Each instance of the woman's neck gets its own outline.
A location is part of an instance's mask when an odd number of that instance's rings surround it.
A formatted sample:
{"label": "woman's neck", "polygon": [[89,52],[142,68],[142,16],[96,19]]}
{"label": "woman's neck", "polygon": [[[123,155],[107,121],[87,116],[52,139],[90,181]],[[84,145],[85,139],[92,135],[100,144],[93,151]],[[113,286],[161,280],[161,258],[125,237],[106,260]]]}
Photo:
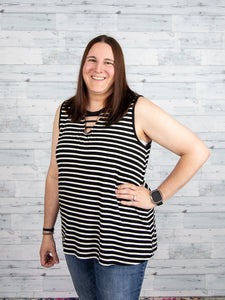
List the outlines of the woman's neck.
{"label": "woman's neck", "polygon": [[97,94],[89,92],[88,95],[88,101],[87,110],[92,111],[96,111],[101,109],[105,107],[106,101],[108,97],[112,94],[112,90],[111,90],[104,94]]}
{"label": "woman's neck", "polygon": [[100,96],[99,96],[95,95],[97,96],[92,97],[94,96],[89,97],[88,101],[87,110],[90,111],[97,111],[103,109],[105,105],[105,101],[106,99]]}

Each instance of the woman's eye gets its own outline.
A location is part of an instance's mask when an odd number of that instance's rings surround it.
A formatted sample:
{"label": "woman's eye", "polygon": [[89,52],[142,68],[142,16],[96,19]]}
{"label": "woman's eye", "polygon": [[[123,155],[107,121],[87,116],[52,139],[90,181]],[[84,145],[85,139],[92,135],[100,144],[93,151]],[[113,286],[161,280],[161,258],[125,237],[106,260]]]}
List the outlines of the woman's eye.
{"label": "woman's eye", "polygon": [[106,61],[105,64],[108,65],[113,65],[113,63],[109,61]]}

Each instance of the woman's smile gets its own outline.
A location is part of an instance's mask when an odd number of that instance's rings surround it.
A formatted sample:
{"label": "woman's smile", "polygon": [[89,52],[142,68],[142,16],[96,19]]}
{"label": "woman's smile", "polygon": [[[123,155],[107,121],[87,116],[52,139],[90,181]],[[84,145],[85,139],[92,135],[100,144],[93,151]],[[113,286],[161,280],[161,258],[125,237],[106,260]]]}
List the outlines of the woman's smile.
{"label": "woman's smile", "polygon": [[105,77],[104,77],[90,76],[92,77],[92,79],[99,81],[101,81],[105,79]]}

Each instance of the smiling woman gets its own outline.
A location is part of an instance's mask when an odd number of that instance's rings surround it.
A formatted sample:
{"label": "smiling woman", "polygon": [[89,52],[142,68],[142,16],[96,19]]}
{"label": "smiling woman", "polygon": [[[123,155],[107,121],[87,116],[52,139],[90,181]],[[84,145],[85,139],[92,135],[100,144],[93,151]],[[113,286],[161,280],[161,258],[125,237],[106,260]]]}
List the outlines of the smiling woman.
{"label": "smiling woman", "polygon": [[85,82],[88,92],[88,96],[89,100],[87,109],[91,111],[91,110],[102,109],[102,97],[107,98],[112,93],[112,89],[114,81],[114,58],[113,53],[111,48],[108,44],[100,42],[102,43],[97,43],[93,45],[89,52],[83,67],[83,78]]}
{"label": "smiling woman", "polygon": [[[148,261],[154,254],[157,248],[154,208],[161,205],[190,180],[208,158],[209,152],[204,143],[193,133],[147,99],[138,95],[129,88],[126,78],[123,54],[120,45],[112,38],[104,35],[92,39],[85,49],[80,68],[76,95],[61,104],[56,113],[53,130],[51,161],[46,181],[45,202],[45,212],[42,244],[40,252],[42,266],[50,267],[59,262],[53,237],[54,226],[59,209],[61,214],[63,248],[70,273],[76,290],[81,300],[135,300],[139,298],[145,270]],[[145,174],[152,140],[179,156],[178,162],[168,177],[152,192],[145,180]]]}
{"label": "smiling woman", "polygon": [[[102,35],[95,38],[89,42],[85,50],[82,58],[78,80],[76,95],[70,99],[65,104],[65,108],[69,116],[73,122],[80,121],[84,116],[87,109],[92,110],[98,110],[104,106],[104,111],[107,116],[105,120],[108,125],[119,121],[127,110],[135,93],[131,91],[127,83],[125,69],[124,59],[122,49],[116,40],[110,37]],[[90,84],[90,88],[97,88],[103,89],[103,94],[92,93],[89,89],[86,84]],[[89,100],[88,92],[93,96],[99,96],[93,103]],[[93,76],[89,78],[88,76]]]}

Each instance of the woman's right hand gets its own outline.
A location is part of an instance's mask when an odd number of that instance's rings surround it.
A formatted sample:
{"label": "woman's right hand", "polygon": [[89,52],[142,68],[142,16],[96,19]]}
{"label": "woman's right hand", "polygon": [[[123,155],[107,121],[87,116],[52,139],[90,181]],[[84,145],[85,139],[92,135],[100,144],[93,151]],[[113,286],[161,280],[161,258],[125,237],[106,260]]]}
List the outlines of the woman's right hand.
{"label": "woman's right hand", "polygon": [[43,238],[40,250],[40,257],[41,265],[44,267],[48,268],[54,266],[54,264],[58,264],[59,263],[59,259],[56,250],[55,242],[53,236],[54,235],[43,235]]}

